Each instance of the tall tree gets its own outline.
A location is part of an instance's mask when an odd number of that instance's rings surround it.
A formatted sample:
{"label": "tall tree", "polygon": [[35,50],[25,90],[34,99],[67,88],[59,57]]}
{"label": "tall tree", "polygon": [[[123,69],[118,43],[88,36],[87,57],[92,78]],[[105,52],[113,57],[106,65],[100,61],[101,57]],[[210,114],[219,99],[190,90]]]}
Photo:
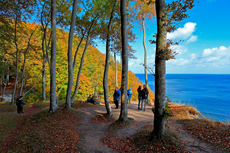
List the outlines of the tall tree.
{"label": "tall tree", "polygon": [[[142,28],[141,28],[143,32],[143,38],[144,56],[144,65],[145,83],[147,88],[149,87],[148,82],[148,78],[147,73],[148,75],[147,64],[147,50],[145,42],[145,26],[146,28],[145,21],[147,19],[154,19],[155,13],[156,15],[155,11],[154,2],[152,2],[149,0],[143,1],[139,0],[135,0],[134,12],[135,16],[135,20],[139,22],[137,23],[140,23]],[[150,103],[150,97],[148,97],[148,103]],[[140,22],[141,20],[141,24]]]}
{"label": "tall tree", "polygon": [[77,4],[77,0],[74,0],[72,11],[72,16],[70,29],[69,33],[68,48],[68,85],[67,90],[66,101],[65,108],[71,108],[71,97],[73,81],[73,67],[72,52],[72,48],[73,36],[76,20]]}
{"label": "tall tree", "polygon": [[30,42],[33,35],[37,28],[37,26],[32,32],[28,40],[27,48],[26,49],[24,53],[24,57],[23,68],[21,76],[21,84],[20,91],[19,95],[22,95],[23,90],[24,76],[25,71],[25,67],[27,56],[27,52],[28,52],[30,48],[30,44],[32,44]]}
{"label": "tall tree", "polygon": [[127,22],[126,5],[126,0],[121,0],[120,3],[121,21],[121,30],[122,48],[122,72],[121,89],[121,109],[119,119],[121,121],[126,121],[127,119],[128,110],[127,109],[127,85],[128,67],[128,57],[127,40]]}
{"label": "tall tree", "polygon": [[74,93],[71,100],[71,103],[73,103],[77,93],[79,84],[80,76],[84,61],[85,54],[87,50],[88,46],[90,43],[91,32],[93,27],[97,21],[97,20],[99,16],[99,14],[97,13],[91,22],[91,24],[87,31],[87,37],[85,47],[82,55],[81,60],[80,66],[78,72],[77,79],[75,87]]}
{"label": "tall tree", "polygon": [[171,4],[165,5],[165,0],[156,0],[156,4],[157,26],[156,46],[155,67],[155,96],[154,123],[154,129],[151,135],[151,139],[153,139],[153,137],[160,138],[165,134],[165,100],[166,102],[165,93],[165,71],[166,67],[165,65],[165,61],[171,58],[174,58],[174,56],[171,49],[170,48],[170,43],[171,45],[173,41],[167,40],[167,32],[170,32],[175,30],[176,29],[175,25],[177,25],[175,23],[184,19],[188,17],[186,13],[188,9],[192,9],[194,6],[194,0],[177,0],[172,2]]}
{"label": "tall tree", "polygon": [[56,0],[51,0],[51,31],[52,35],[51,44],[51,60],[50,77],[50,105],[49,112],[52,113],[56,111],[56,109],[58,109],[57,101],[56,90]]}
{"label": "tall tree", "polygon": [[166,18],[164,8],[165,10],[165,0],[156,0],[156,5],[157,25],[157,30],[156,47],[155,66],[155,104],[154,125],[154,129],[153,133],[156,137],[160,138],[165,132],[165,119],[164,115],[165,105],[165,58],[166,38],[167,34],[166,27]]}
{"label": "tall tree", "polygon": [[116,6],[118,0],[115,0],[112,8],[110,19],[108,25],[107,33],[106,44],[106,57],[104,73],[103,83],[104,93],[104,97],[105,105],[107,112],[107,113],[110,117],[113,113],[112,114],[112,109],[111,109],[109,100],[108,95],[108,72],[109,68],[110,52],[110,32],[113,20],[115,6]]}

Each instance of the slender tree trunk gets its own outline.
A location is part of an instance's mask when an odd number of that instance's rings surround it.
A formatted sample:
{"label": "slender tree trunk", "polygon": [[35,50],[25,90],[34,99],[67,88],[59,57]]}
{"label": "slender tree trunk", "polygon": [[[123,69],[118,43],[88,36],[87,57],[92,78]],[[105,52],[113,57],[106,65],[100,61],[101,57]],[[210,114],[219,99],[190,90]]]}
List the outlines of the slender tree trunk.
{"label": "slender tree trunk", "polygon": [[46,30],[48,29],[44,28],[44,33],[42,41],[42,46],[43,56],[43,60],[42,75],[42,99],[45,100],[46,100],[46,96],[45,85],[46,69],[46,57],[45,48],[45,44]]}
{"label": "slender tree trunk", "polygon": [[103,70],[102,68],[98,76],[95,87],[94,92],[94,96],[97,91],[98,82],[102,71]]}
{"label": "slender tree trunk", "polygon": [[107,112],[108,115],[111,116],[113,115],[112,109],[111,109],[109,100],[108,95],[108,72],[109,68],[110,52],[109,54],[110,48],[110,32],[112,25],[114,13],[114,9],[117,3],[117,0],[115,0],[115,2],[113,6],[109,22],[108,27],[106,43],[106,57],[104,73],[103,83],[104,93],[104,97],[105,105]]}
{"label": "slender tree trunk", "polygon": [[57,101],[56,90],[56,0],[51,0],[51,29],[52,33],[51,51],[51,56],[50,79],[50,107],[49,112],[52,113],[56,111],[56,109],[58,109]]}
{"label": "slender tree trunk", "polygon": [[23,86],[24,76],[23,78],[25,70],[26,56],[26,51],[24,54],[23,70],[21,76],[21,84],[20,91],[19,95],[21,96],[23,91]]}
{"label": "slender tree trunk", "polygon": [[6,77],[7,81],[6,80],[7,84],[5,85],[8,85],[9,79],[9,73],[10,75],[9,70],[9,66],[8,64],[8,68],[7,79]]}
{"label": "slender tree trunk", "polygon": [[77,53],[78,53],[80,46],[84,38],[87,31],[86,29],[85,32],[83,34],[83,36],[82,36],[80,41],[75,52],[74,60],[73,65],[73,69],[74,69],[76,62]]}
{"label": "slender tree trunk", "polygon": [[21,96],[23,91],[23,87],[24,75],[25,69],[26,59],[27,53],[29,49],[30,45],[30,41],[33,35],[37,28],[35,28],[35,31],[34,29],[30,36],[28,40],[28,42],[26,50],[24,53],[24,60],[23,65],[23,69],[21,77],[21,87],[19,95]]}
{"label": "slender tree trunk", "polygon": [[88,46],[90,42],[90,36],[91,30],[94,25],[96,21],[98,16],[96,15],[92,22],[88,31],[88,34],[85,47],[83,52],[80,65],[77,78],[76,84],[73,96],[72,95],[71,103],[73,103],[77,93],[79,84],[80,76],[84,61],[84,57]]}
{"label": "slender tree trunk", "polygon": [[[147,73],[148,75],[147,66],[147,50],[145,42],[145,18],[142,18],[142,23],[143,35],[143,39],[144,53],[144,65],[145,79],[146,88],[148,89],[149,85],[148,87],[148,78]],[[148,101],[147,99],[149,105],[150,103],[150,98],[148,95]]]}
{"label": "slender tree trunk", "polygon": [[74,0],[72,14],[72,16],[70,30],[69,34],[68,49],[68,84],[66,98],[65,108],[71,108],[71,97],[73,81],[73,67],[72,52],[72,48],[73,36],[76,20],[77,1],[78,0]]}
{"label": "slender tree trunk", "polygon": [[166,37],[167,33],[166,30],[165,15],[164,11],[165,7],[165,0],[156,0],[156,4],[157,24],[157,32],[156,47],[155,66],[155,105],[154,124],[154,129],[152,133],[152,139],[155,135],[156,138],[161,138],[165,133],[165,119],[164,115],[165,105],[165,57]]}
{"label": "slender tree trunk", "polygon": [[122,72],[121,89],[121,110],[119,118],[120,121],[126,121],[127,119],[127,113],[128,115],[127,108],[127,84],[128,66],[128,57],[127,40],[127,23],[126,6],[126,0],[121,0],[120,3],[121,21],[121,29],[122,47]]}
{"label": "slender tree trunk", "polygon": [[87,38],[87,39],[84,51],[83,52],[80,65],[77,78],[76,84],[73,96],[71,100],[71,103],[73,103],[76,96],[79,84],[80,76],[84,61],[84,57],[88,46],[90,41],[89,39],[89,35]]}
{"label": "slender tree trunk", "polygon": [[14,104],[14,99],[17,86],[18,78],[18,59],[19,61],[18,56],[19,52],[18,48],[17,39],[17,18],[16,16],[15,23],[15,31],[14,40],[16,48],[16,73],[14,86],[14,90],[13,91],[11,104]]}
{"label": "slender tree trunk", "polygon": [[117,73],[117,65],[116,52],[116,42],[113,44],[115,45],[114,50],[114,54],[115,68],[115,79],[116,87],[118,87]]}

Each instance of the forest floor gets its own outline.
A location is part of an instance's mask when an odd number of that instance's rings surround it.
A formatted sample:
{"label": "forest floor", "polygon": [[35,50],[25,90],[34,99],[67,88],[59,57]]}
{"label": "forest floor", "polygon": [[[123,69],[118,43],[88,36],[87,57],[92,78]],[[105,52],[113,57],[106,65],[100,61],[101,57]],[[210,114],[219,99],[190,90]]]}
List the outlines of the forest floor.
{"label": "forest floor", "polygon": [[111,105],[114,115],[113,117],[109,117],[105,116],[106,110],[104,105],[82,104],[79,102],[74,103],[71,110],[62,109],[65,103],[60,103],[58,111],[49,115],[47,107],[50,103],[47,102],[41,103],[28,104],[25,109],[24,114],[20,115],[15,112],[16,107],[5,103],[0,103],[0,134],[0,152],[79,152],[94,153],[139,152],[196,152],[200,153],[213,152],[230,152],[230,126],[218,122],[196,119],[191,119],[191,114],[195,114],[190,110],[190,117],[181,119],[177,116],[171,119],[167,122],[166,129],[168,134],[161,140],[155,140],[149,141],[149,136],[153,128],[153,122],[154,116],[151,110],[152,106],[148,106],[146,111],[137,110],[137,104],[135,101],[128,105],[128,117],[134,120],[129,120],[125,123],[117,121],[120,113],[120,109],[114,109],[116,105],[112,104]]}

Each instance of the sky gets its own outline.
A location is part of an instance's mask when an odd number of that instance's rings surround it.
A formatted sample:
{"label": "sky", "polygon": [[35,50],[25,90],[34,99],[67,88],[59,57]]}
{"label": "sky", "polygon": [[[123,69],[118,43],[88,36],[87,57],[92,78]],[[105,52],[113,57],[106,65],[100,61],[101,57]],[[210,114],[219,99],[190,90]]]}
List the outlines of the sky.
{"label": "sky", "polygon": [[[188,11],[188,14],[190,17],[184,20],[179,23],[179,28],[175,31],[167,35],[167,38],[177,41],[179,40],[183,40],[179,45],[173,46],[173,50],[177,52],[176,59],[172,59],[166,62],[166,74],[230,74],[230,10],[229,8],[230,4],[230,0],[199,0],[199,4],[198,2],[193,9]],[[134,29],[137,39],[135,43],[129,44],[137,51],[135,55],[138,59],[130,59],[128,63],[129,67],[128,69],[137,74],[144,74],[144,67],[140,64],[145,62],[144,61],[143,34],[139,25],[134,25],[136,29]],[[156,23],[156,19],[145,22],[149,30],[146,30],[146,41],[145,41],[147,48],[147,62],[149,67],[153,67],[155,59],[155,45],[150,44],[149,41],[157,30]],[[97,48],[103,53],[105,53],[105,43],[99,42]],[[166,0],[167,3],[173,0]],[[118,56],[117,59],[121,59]]]}

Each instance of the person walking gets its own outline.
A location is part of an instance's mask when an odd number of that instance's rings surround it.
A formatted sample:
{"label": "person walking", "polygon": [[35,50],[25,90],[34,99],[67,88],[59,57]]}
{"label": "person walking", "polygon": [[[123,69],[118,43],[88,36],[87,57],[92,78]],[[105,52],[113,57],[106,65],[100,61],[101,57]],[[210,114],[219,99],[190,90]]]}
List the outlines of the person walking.
{"label": "person walking", "polygon": [[[145,112],[147,103],[148,95],[149,93],[147,87],[146,89],[146,85],[143,85],[142,96],[141,111],[143,109]],[[143,103],[144,105],[144,110],[143,107]]]}
{"label": "person walking", "polygon": [[142,99],[142,88],[140,84],[137,90],[138,94],[138,98],[139,102],[138,103],[138,110],[141,110],[140,106]]}
{"label": "person walking", "polygon": [[113,95],[114,99],[114,104],[115,102],[116,108],[114,109],[118,109],[119,105],[119,101],[121,96],[121,93],[119,89],[117,88],[119,87],[116,87]]}
{"label": "person walking", "polygon": [[127,97],[128,95],[127,103],[131,103],[130,102],[132,95],[132,91],[130,87],[127,91]]}
{"label": "person walking", "polygon": [[20,96],[16,99],[17,111],[19,114],[23,114],[23,107],[25,104],[25,102],[23,100],[23,96]]}

